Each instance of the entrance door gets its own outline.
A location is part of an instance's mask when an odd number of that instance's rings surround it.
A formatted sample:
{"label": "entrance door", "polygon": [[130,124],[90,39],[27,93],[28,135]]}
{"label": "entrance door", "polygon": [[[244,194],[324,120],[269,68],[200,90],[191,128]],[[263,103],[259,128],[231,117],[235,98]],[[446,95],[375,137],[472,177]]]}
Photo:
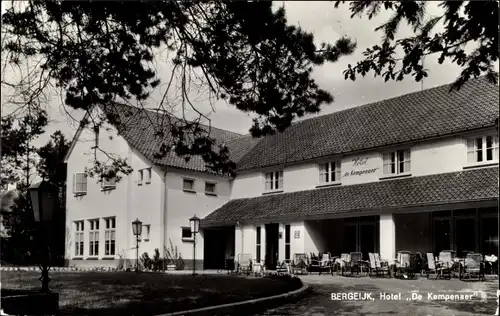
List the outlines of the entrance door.
{"label": "entrance door", "polygon": [[266,243],[265,248],[266,246],[265,264],[268,270],[275,270],[277,266],[278,259],[279,243],[279,224],[265,224],[266,236]]}
{"label": "entrance door", "polygon": [[476,252],[476,223],[474,218],[455,218],[455,228],[454,232],[455,236],[455,243],[456,247],[457,255],[461,256],[464,251],[471,251]]}
{"label": "entrance door", "polygon": [[435,219],[434,224],[434,251],[436,254],[444,250],[452,250],[451,227],[451,219]]}
{"label": "entrance door", "polygon": [[360,252],[362,253],[364,261],[369,259],[368,254],[369,252],[374,253],[375,253],[376,230],[376,228],[375,224],[366,224],[360,223]]}
{"label": "entrance door", "polygon": [[357,225],[353,224],[349,224],[351,225],[345,225],[344,228],[344,253],[348,253],[355,252],[358,250],[357,245]]}

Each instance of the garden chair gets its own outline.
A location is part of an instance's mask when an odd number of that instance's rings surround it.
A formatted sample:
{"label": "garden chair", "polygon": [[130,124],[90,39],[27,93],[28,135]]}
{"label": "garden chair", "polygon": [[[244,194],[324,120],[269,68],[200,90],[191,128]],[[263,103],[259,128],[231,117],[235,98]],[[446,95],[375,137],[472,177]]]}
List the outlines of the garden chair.
{"label": "garden chair", "polygon": [[350,255],[350,264],[349,268],[351,272],[351,274],[352,276],[355,270],[358,276],[359,276],[362,269],[362,263],[363,265],[362,257],[362,253],[358,252],[351,252]]}
{"label": "garden chair", "polygon": [[379,274],[379,273],[376,262],[375,258],[375,254],[371,253],[368,253],[370,265],[369,268],[369,276],[371,277],[380,275]]}
{"label": "garden chair", "polygon": [[418,273],[423,276],[424,275],[425,265],[424,260],[421,253],[419,252],[417,252],[411,255],[411,263],[413,267],[414,273],[416,274]]}
{"label": "garden chair", "polygon": [[382,276],[386,275],[390,278],[391,277],[389,269],[389,264],[387,260],[382,260],[379,253],[374,253],[375,262],[378,275]]}
{"label": "garden chair", "polygon": [[465,259],[465,261],[463,269],[461,274],[460,275],[460,279],[463,280],[467,277],[471,279],[472,275],[477,275],[480,281],[484,281],[485,277],[484,272],[482,259],[482,255],[477,253],[469,253]]}
{"label": "garden chair", "polygon": [[291,270],[291,261],[292,260],[286,259],[281,262],[282,263],[278,262],[276,270],[278,274],[290,274]]}
{"label": "garden chair", "polygon": [[292,273],[296,275],[299,270],[301,274],[303,274],[308,271],[308,259],[307,254],[303,253],[295,253],[293,256],[292,269]]}
{"label": "garden chair", "polygon": [[318,272],[319,276],[322,273],[326,273],[330,272],[330,261],[331,257],[330,253],[324,253],[319,256],[312,255],[311,253],[311,257],[310,262],[308,266],[308,272]]}
{"label": "garden chair", "polygon": [[443,265],[439,262],[436,262],[435,258],[433,253],[428,253],[426,254],[427,258],[427,278],[429,279],[434,272],[435,274],[435,279],[442,278],[446,275],[450,276],[451,278],[451,273],[450,269],[447,265]]}
{"label": "garden chair", "polygon": [[350,267],[351,259],[350,254],[344,253],[341,254],[340,263],[340,268],[341,274],[342,276],[346,276],[346,272],[350,270],[348,268]]}
{"label": "garden chair", "polygon": [[456,256],[456,251],[454,250],[443,250],[439,253],[450,253],[451,259],[454,259]]}
{"label": "garden chair", "polygon": [[399,251],[398,253],[398,257],[396,261],[396,277],[401,278],[405,278],[405,279],[414,277],[414,268],[411,263],[411,253],[408,251]]}
{"label": "garden chair", "polygon": [[252,255],[250,254],[238,254],[238,272],[241,273],[245,273],[249,275],[252,273]]}
{"label": "garden chair", "polygon": [[441,272],[444,278],[445,274],[449,280],[450,279],[451,279],[454,266],[454,262],[453,259],[455,255],[455,251],[449,250],[445,250],[447,251],[441,251],[439,254],[439,260],[438,265],[439,265],[444,269],[441,269]]}
{"label": "garden chair", "polygon": [[331,272],[332,268],[332,257],[330,253],[328,252],[324,253],[323,253],[321,257],[321,262],[322,272]]}

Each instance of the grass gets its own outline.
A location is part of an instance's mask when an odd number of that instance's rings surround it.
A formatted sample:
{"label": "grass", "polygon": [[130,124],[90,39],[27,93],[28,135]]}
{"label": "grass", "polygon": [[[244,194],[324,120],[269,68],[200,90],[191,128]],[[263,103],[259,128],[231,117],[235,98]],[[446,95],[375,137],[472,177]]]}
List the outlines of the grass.
{"label": "grass", "polygon": [[[110,272],[112,273],[87,272],[63,273],[51,272],[50,289],[60,295],[60,309],[62,315],[152,315],[217,305],[275,295],[294,290],[300,287],[299,283],[277,278],[263,278],[223,275],[175,275],[156,273]],[[33,289],[40,288],[39,273],[22,271],[2,272],[1,284],[3,289]]]}

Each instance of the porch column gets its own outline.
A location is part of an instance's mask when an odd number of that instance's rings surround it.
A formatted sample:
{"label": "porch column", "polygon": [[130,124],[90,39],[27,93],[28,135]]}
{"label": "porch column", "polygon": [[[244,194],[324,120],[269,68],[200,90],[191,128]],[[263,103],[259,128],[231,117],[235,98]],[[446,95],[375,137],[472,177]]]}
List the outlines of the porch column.
{"label": "porch column", "polygon": [[261,262],[265,263],[266,247],[266,231],[265,226],[264,224],[260,226],[261,228]]}
{"label": "porch column", "polygon": [[237,260],[238,256],[238,254],[243,253],[243,246],[242,231],[242,227],[240,226],[235,226],[235,260]]}
{"label": "porch column", "polygon": [[380,215],[379,226],[380,234],[379,232],[380,244],[380,255],[382,259],[391,260],[396,259],[396,238],[395,225],[394,221],[393,214],[386,214]]}

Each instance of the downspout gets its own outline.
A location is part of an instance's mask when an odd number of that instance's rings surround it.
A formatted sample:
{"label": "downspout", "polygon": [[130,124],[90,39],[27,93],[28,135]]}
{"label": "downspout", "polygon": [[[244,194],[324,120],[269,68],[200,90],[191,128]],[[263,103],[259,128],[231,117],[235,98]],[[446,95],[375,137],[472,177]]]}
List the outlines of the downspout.
{"label": "downspout", "polygon": [[[163,258],[165,258],[166,254],[166,250],[165,252],[166,247],[167,227],[167,194],[168,190],[167,185],[167,170],[165,170],[162,183],[163,187],[163,198],[162,196],[163,203],[163,207],[162,211],[160,215],[160,223],[164,223],[162,225],[162,240],[161,244],[162,248]],[[165,260],[162,260],[163,264],[163,268],[165,271]]]}

